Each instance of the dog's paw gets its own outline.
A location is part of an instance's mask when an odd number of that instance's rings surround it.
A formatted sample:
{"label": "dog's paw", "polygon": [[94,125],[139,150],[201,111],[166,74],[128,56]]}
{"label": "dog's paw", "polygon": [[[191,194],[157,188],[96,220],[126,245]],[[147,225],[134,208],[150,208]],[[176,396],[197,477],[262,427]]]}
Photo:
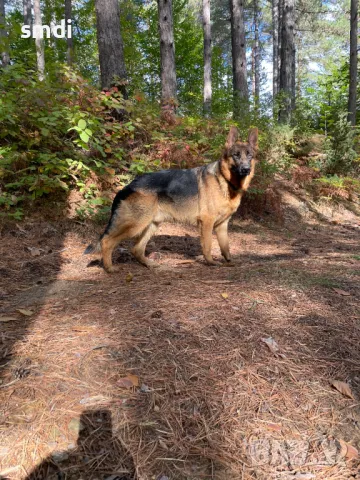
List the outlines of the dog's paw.
{"label": "dog's paw", "polygon": [[119,272],[120,268],[117,266],[110,266],[112,267],[105,268],[105,270],[106,272],[112,274],[110,273],[114,273]]}
{"label": "dog's paw", "polygon": [[160,267],[160,266],[157,262],[153,261],[155,260],[147,259],[146,264],[145,264],[147,268],[152,269],[159,269]]}
{"label": "dog's paw", "polygon": [[222,266],[222,263],[214,260],[205,260],[207,265],[210,266],[217,267]]}

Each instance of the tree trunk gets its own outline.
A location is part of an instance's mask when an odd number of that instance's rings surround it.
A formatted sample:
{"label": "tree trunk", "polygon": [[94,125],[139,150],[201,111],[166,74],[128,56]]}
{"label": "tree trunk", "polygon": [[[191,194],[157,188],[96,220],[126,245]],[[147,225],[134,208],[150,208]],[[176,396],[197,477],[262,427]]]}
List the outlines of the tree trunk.
{"label": "tree trunk", "polygon": [[[44,41],[42,37],[42,33],[40,28],[36,28],[36,36],[35,40],[37,59],[37,66],[39,79],[41,82],[44,78],[45,66],[44,45]],[[40,0],[34,0],[34,24],[39,27],[42,26],[42,20],[40,4]]]}
{"label": "tree trunk", "polygon": [[357,39],[358,31],[358,0],[351,0],[350,27],[350,75],[349,90],[348,109],[349,113],[348,115],[348,119],[354,127],[356,124],[356,104],[357,82],[357,53],[358,37]]}
{"label": "tree trunk", "polygon": [[295,43],[294,41],[293,52],[292,50],[291,69],[291,111],[295,111],[296,97],[296,52]]}
{"label": "tree trunk", "polygon": [[161,99],[163,114],[171,122],[176,106],[176,95],[177,91],[176,78],[175,53],[172,8],[172,0],[158,0],[158,16],[160,39],[160,54],[161,76]]}
{"label": "tree trunk", "polygon": [[[73,62],[73,40],[71,35],[71,38],[67,37],[67,63],[70,67],[71,66]],[[72,20],[72,0],[65,0],[65,25],[67,30],[68,24],[69,26],[68,20]]]}
{"label": "tree trunk", "polygon": [[211,112],[212,91],[211,70],[212,43],[211,34],[210,11],[210,0],[203,0],[203,24],[204,46],[204,100],[203,107],[205,116],[210,116]]}
{"label": "tree trunk", "polygon": [[240,118],[240,116],[248,107],[248,91],[247,78],[246,55],[245,27],[244,22],[244,7],[243,0],[230,0],[231,26],[232,55],[233,71],[233,91],[234,103],[233,112],[234,118]]}
{"label": "tree trunk", "polygon": [[254,60],[254,103],[256,109],[259,105],[260,87],[260,57],[259,34],[259,19],[260,15],[259,6],[258,0],[254,0]]}
{"label": "tree trunk", "polygon": [[1,63],[2,67],[3,67],[7,66],[10,62],[10,60],[8,50],[7,29],[6,29],[5,6],[4,0],[0,0],[0,55]]}
{"label": "tree trunk", "polygon": [[280,32],[279,23],[279,10],[280,6],[279,4],[279,0],[272,0],[272,22],[273,44],[273,100],[275,100],[279,90],[279,57],[280,59],[279,52],[279,30]]}
{"label": "tree trunk", "polygon": [[102,89],[108,89],[120,82],[119,88],[124,97],[127,98],[127,93],[125,85],[127,76],[125,64],[123,42],[120,27],[120,10],[118,0],[95,0],[95,5],[97,24],[97,37],[101,78],[101,85]]}
{"label": "tree trunk", "polygon": [[33,22],[32,17],[32,13],[31,8],[32,10],[31,1],[32,0],[23,0],[23,17],[24,25],[29,25],[32,33],[32,26]]}
{"label": "tree trunk", "polygon": [[281,48],[280,55],[281,59],[280,70],[280,74],[279,93],[281,93],[281,105],[279,115],[279,121],[282,123],[290,123],[292,110],[294,105],[293,92],[294,83],[293,78],[295,67],[295,55],[294,30],[295,0],[284,0],[284,6],[282,14],[281,29]]}
{"label": "tree trunk", "polygon": [[255,103],[255,40],[254,40],[252,45],[251,54],[251,91],[254,101],[254,105]]}

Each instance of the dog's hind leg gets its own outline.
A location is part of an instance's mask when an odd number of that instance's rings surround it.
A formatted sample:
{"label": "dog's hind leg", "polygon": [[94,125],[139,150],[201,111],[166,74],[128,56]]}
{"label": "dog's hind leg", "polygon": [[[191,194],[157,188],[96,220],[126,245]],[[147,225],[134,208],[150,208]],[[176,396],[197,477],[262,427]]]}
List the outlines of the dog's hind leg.
{"label": "dog's hind leg", "polygon": [[126,232],[115,235],[110,234],[112,233],[106,233],[101,240],[101,245],[103,264],[104,268],[108,273],[112,273],[116,271],[116,267],[113,266],[112,261],[112,255],[113,251],[120,242],[125,239],[129,238]]}
{"label": "dog's hind leg", "polygon": [[146,245],[157,229],[158,225],[152,222],[145,229],[138,238],[136,242],[131,251],[134,256],[138,262],[148,267],[149,268],[155,266],[153,261],[145,257],[145,253]]}
{"label": "dog's hind leg", "polygon": [[226,261],[230,262],[231,258],[229,249],[228,228],[229,219],[228,219],[215,227],[215,231],[220,248],[222,255],[225,259]]}

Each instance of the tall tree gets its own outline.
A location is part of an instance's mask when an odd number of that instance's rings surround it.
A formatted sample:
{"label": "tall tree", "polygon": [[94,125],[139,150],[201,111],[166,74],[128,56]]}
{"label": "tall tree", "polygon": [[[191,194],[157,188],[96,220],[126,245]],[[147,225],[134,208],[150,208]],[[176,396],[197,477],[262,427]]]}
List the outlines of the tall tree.
{"label": "tall tree", "polygon": [[350,25],[350,80],[349,84],[348,115],[348,119],[354,127],[356,124],[356,110],[357,76],[357,65],[358,61],[357,59],[358,37],[358,0],[351,0]]}
{"label": "tall tree", "polygon": [[120,90],[124,97],[127,98],[127,93],[125,85],[127,76],[124,57],[124,49],[120,26],[120,10],[118,0],[95,0],[95,5],[97,24],[97,37],[101,78],[101,88],[108,89],[118,81],[121,81]]}
{"label": "tall tree", "polygon": [[42,26],[42,18],[41,13],[40,0],[34,0],[34,25],[38,27],[35,29],[36,33],[35,41],[37,58],[37,66],[39,79],[41,82],[44,78],[45,70],[45,57],[44,46],[43,33],[41,28]]}
{"label": "tall tree", "polygon": [[170,115],[175,113],[177,91],[176,84],[175,50],[173,24],[172,0],[158,0],[158,18],[160,38],[160,58],[161,80],[161,99],[163,112],[169,111]]}
{"label": "tall tree", "polygon": [[273,51],[273,98],[275,99],[278,93],[279,87],[279,27],[279,0],[272,0],[272,29]]}
{"label": "tall tree", "polygon": [[[71,66],[73,62],[73,39],[71,35],[71,37],[67,37],[67,63],[70,67]],[[72,20],[72,0],[65,0],[65,22],[66,28],[68,25],[68,20]]]}
{"label": "tall tree", "polygon": [[233,93],[234,103],[233,110],[234,118],[239,118],[242,110],[248,106],[248,92],[247,77],[246,54],[245,26],[244,21],[244,7],[243,0],[230,0],[231,26],[232,61],[233,67]]}
{"label": "tall tree", "polygon": [[281,92],[281,105],[279,115],[279,121],[282,123],[290,123],[292,110],[294,106],[294,101],[293,97],[294,93],[294,86],[293,75],[295,75],[295,53],[294,32],[295,10],[295,0],[282,0],[283,8],[280,12],[281,22],[281,31],[280,68],[279,94]]}
{"label": "tall tree", "polygon": [[1,64],[3,67],[7,66],[10,62],[10,60],[8,50],[7,31],[6,26],[5,9],[5,5],[4,0],[0,0],[0,52]]}
{"label": "tall tree", "polygon": [[212,44],[211,31],[210,4],[210,0],[203,0],[203,24],[204,46],[204,98],[203,107],[205,116],[209,116],[211,112],[212,89],[211,70]]}
{"label": "tall tree", "polygon": [[259,0],[254,0],[253,6],[254,10],[254,104],[257,109],[259,105],[260,89],[260,54],[259,33],[260,13],[259,4]]}
{"label": "tall tree", "polygon": [[23,0],[23,17],[24,25],[28,25],[32,28],[33,21],[32,20],[32,9],[31,0]]}

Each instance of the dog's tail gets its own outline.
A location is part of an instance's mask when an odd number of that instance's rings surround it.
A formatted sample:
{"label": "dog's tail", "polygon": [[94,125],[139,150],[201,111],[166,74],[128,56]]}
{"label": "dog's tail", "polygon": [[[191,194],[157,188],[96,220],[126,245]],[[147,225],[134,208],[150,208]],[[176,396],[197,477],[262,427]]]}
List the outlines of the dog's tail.
{"label": "dog's tail", "polygon": [[101,248],[100,239],[96,244],[92,244],[88,245],[83,253],[84,254],[92,254],[99,253],[101,252]]}

